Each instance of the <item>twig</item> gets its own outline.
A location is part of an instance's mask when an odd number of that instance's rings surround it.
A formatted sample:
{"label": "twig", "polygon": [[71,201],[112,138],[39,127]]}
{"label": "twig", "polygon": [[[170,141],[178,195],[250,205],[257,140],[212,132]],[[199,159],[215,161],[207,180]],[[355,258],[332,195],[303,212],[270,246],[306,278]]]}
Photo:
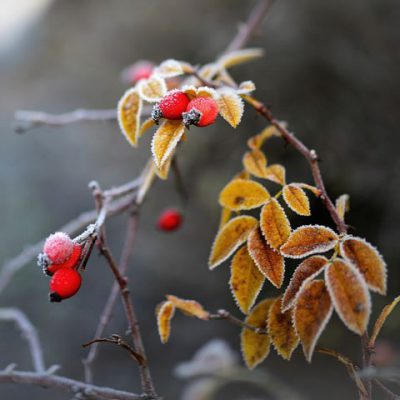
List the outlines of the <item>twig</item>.
{"label": "twig", "polygon": [[21,331],[24,339],[27,341],[29,347],[34,369],[38,373],[45,373],[45,365],[44,361],[42,348],[38,337],[36,329],[24,313],[20,310],[16,308],[0,308],[0,320],[10,320],[15,322]]}
{"label": "twig", "polygon": [[[127,230],[125,238],[125,242],[122,253],[119,266],[119,270],[122,275],[126,273],[133,246],[135,240],[138,222],[138,215],[135,209],[133,210],[130,215],[128,222]],[[117,282],[113,282],[112,288],[101,315],[94,337],[98,337],[102,336],[109,322],[117,300],[119,292],[119,286]],[[92,383],[93,379],[93,364],[97,356],[98,350],[98,344],[93,344],[90,348],[87,357],[83,360],[85,377],[86,382]]]}
{"label": "twig", "polygon": [[108,343],[115,344],[119,346],[128,351],[128,352],[133,359],[138,362],[139,365],[143,366],[145,362],[141,355],[134,351],[134,350],[128,343],[123,340],[121,336],[114,334],[109,338],[98,338],[94,339],[89,342],[82,345],[82,347],[87,347],[100,343]]}
{"label": "twig", "polygon": [[145,400],[150,398],[145,395],[141,395],[119,390],[89,384],[61,376],[42,373],[19,371],[2,371],[0,374],[0,383],[7,383],[30,384],[43,387],[44,388],[53,388],[62,390],[70,393],[77,394],[79,393],[83,395],[88,399],[126,400]]}
{"label": "twig", "polygon": [[246,328],[256,333],[261,334],[268,334],[267,329],[252,326],[234,316],[227,311],[222,309],[217,311],[217,313],[209,315],[209,319],[212,320],[226,320],[232,323],[237,326],[244,328]]}
{"label": "twig", "polygon": [[397,395],[389,389],[381,382],[378,379],[374,378],[373,377],[372,381],[375,385],[379,387],[389,400],[399,400],[400,398],[400,396],[398,395]]}

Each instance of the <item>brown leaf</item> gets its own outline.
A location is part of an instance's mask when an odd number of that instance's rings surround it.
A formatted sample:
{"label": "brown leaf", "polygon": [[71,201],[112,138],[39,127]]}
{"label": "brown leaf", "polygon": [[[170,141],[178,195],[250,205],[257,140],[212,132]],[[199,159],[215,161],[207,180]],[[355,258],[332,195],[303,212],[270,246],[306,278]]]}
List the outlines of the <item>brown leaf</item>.
{"label": "brown leaf", "polygon": [[251,174],[256,177],[260,178],[264,178],[267,174],[267,160],[265,154],[260,150],[255,149],[251,151],[246,152],[243,157],[243,164],[245,169]]}
{"label": "brown leaf", "polygon": [[304,225],[306,226],[301,226],[292,232],[285,244],[280,249],[282,254],[287,257],[294,258],[301,258],[311,254],[327,252],[335,247],[339,239],[336,233],[330,228],[318,225]]}
{"label": "brown leaf", "polygon": [[350,206],[349,201],[349,196],[348,194],[344,194],[342,195],[336,199],[335,206],[338,214],[341,219],[344,220],[345,213],[349,211]]}
{"label": "brown leaf", "polygon": [[226,223],[218,233],[213,244],[209,261],[209,268],[213,269],[224,261],[242,244],[246,241],[248,236],[252,230],[258,223],[254,217],[248,216],[238,216]]}
{"label": "brown leaf", "polygon": [[298,297],[294,311],[294,324],[302,345],[304,354],[308,362],[310,362],[317,342],[332,314],[333,308],[329,293],[323,280],[313,280],[306,283],[303,287]]}
{"label": "brown leaf", "polygon": [[257,226],[249,235],[247,244],[249,253],[259,270],[275,287],[280,288],[283,281],[285,268],[284,259],[279,252],[275,251],[265,240],[260,230]]}
{"label": "brown leaf", "polygon": [[311,215],[309,202],[308,198],[306,194],[302,188],[296,184],[292,183],[283,187],[283,197],[286,203],[292,210],[298,214],[303,216],[307,216]]}
{"label": "brown leaf", "polygon": [[243,100],[234,90],[230,89],[220,89],[218,92],[217,102],[219,110],[220,115],[234,128],[236,128],[240,122],[243,114],[244,108]]}
{"label": "brown leaf", "polygon": [[[266,334],[259,334],[247,328],[243,328],[241,334],[241,348],[244,360],[249,369],[253,369],[259,364],[268,356],[270,349],[270,337]],[[250,312],[245,321],[249,325],[258,328],[265,329],[266,327],[269,310],[271,305],[275,301],[272,299],[265,299],[257,304]]]}
{"label": "brown leaf", "polygon": [[382,295],[386,294],[386,279],[387,277],[386,264],[382,257],[379,253],[378,250],[365,240],[360,238],[351,236],[350,235],[343,238],[340,249],[342,256],[347,259],[359,269],[370,289]]}
{"label": "brown leaf", "polygon": [[139,94],[142,99],[148,102],[155,102],[160,101],[162,97],[166,95],[167,91],[167,87],[164,79],[157,75],[158,74],[153,74],[150,78],[146,79],[141,79],[137,85],[137,89]]}
{"label": "brown leaf", "polygon": [[170,336],[171,327],[170,322],[174,315],[175,309],[174,305],[170,301],[165,301],[158,307],[157,314],[157,320],[158,330],[161,342],[165,344],[168,340]]}
{"label": "brown leaf", "polygon": [[306,259],[301,263],[298,266],[295,270],[285,292],[283,296],[282,303],[282,310],[285,311],[290,308],[294,305],[299,294],[301,290],[308,282],[316,277],[328,263],[328,259],[322,256],[316,255],[317,256],[312,256]]}
{"label": "brown leaf", "polygon": [[230,286],[234,297],[239,307],[244,314],[247,314],[254,303],[260,291],[265,280],[265,278],[261,273],[248,253],[247,246],[242,246],[236,253],[232,260],[231,269]]}
{"label": "brown leaf", "polygon": [[268,330],[271,341],[279,355],[286,360],[290,360],[292,353],[300,342],[292,322],[292,310],[289,310],[283,313],[281,310],[281,297],[278,297],[270,307],[268,318]]}
{"label": "brown leaf", "polygon": [[251,149],[256,150],[261,148],[265,141],[274,136],[280,136],[280,134],[276,127],[272,125],[266,127],[262,132],[248,139],[247,144]]}
{"label": "brown leaf", "polygon": [[371,308],[371,304],[369,292],[366,284],[362,276],[358,270],[345,260],[340,259],[336,259],[325,269],[325,280],[333,303],[336,311],[346,326],[355,333],[361,335],[365,332],[369,319]]}
{"label": "brown leaf", "polygon": [[184,133],[185,127],[181,120],[165,120],[154,134],[151,146],[155,162],[158,168],[162,167],[176,147],[181,138]]}
{"label": "brown leaf", "polygon": [[289,221],[282,207],[275,198],[271,198],[264,206],[261,211],[260,220],[260,224],[262,232],[268,243],[275,249],[279,249],[282,244],[286,242],[290,235],[291,229]]}
{"label": "brown leaf", "polygon": [[375,342],[386,320],[390,314],[396,306],[400,301],[400,296],[397,296],[391,303],[385,306],[377,319],[375,323],[369,343],[370,347],[373,348],[375,344]]}
{"label": "brown leaf", "polygon": [[219,200],[220,205],[228,208],[234,211],[254,209],[259,207],[265,203],[270,197],[269,192],[260,184],[251,180],[241,179],[235,179],[227,184],[220,193]]}
{"label": "brown leaf", "polygon": [[266,173],[265,178],[281,185],[284,185],[286,180],[286,176],[285,167],[279,164],[273,164],[266,168]]}
{"label": "brown leaf", "polygon": [[188,300],[179,298],[173,295],[167,295],[167,300],[172,303],[175,307],[183,312],[187,315],[198,318],[204,320],[209,320],[209,313],[205,310],[201,304],[196,301],[192,300]]}
{"label": "brown leaf", "polygon": [[127,90],[120,100],[118,104],[118,120],[120,128],[123,134],[128,141],[132,146],[136,147],[139,135],[140,117],[141,112],[142,108],[142,101],[139,96],[135,88]]}

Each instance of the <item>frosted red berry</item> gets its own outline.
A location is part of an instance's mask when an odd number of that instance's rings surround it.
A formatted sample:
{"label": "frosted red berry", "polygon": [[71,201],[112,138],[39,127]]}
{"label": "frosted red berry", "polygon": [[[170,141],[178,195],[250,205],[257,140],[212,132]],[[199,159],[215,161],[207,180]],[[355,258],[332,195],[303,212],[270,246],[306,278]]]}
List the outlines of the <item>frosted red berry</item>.
{"label": "frosted red berry", "polygon": [[199,127],[204,127],[210,125],[214,123],[218,115],[218,106],[216,101],[212,97],[200,96],[191,100],[188,105],[183,116],[183,121],[186,126],[195,125]]}
{"label": "frosted red berry", "polygon": [[67,268],[63,268],[55,272],[50,281],[50,294],[49,294],[51,302],[59,302],[63,300],[71,297],[77,293],[81,285],[82,279],[79,273],[75,269]]}
{"label": "frosted red berry", "polygon": [[137,82],[142,79],[146,79],[150,77],[154,70],[154,64],[149,61],[139,61],[126,69],[123,73],[123,79],[128,83],[133,84]]}
{"label": "frosted red berry", "polygon": [[70,258],[73,252],[74,244],[70,237],[66,234],[62,232],[57,232],[57,233],[50,235],[46,240],[43,248],[43,252],[47,257],[51,263],[60,264],[64,262]]}
{"label": "frosted red berry", "polygon": [[158,220],[158,228],[164,231],[173,231],[177,229],[181,226],[183,219],[182,215],[178,210],[174,209],[166,209],[160,216]]}
{"label": "frosted red berry", "polygon": [[189,97],[183,92],[179,90],[172,90],[161,99],[159,103],[154,106],[152,114],[152,118],[158,123],[159,119],[163,118],[171,120],[177,120],[182,119],[182,113],[185,112],[190,101]]}
{"label": "frosted red berry", "polygon": [[82,248],[79,244],[74,244],[73,251],[69,259],[67,259],[64,263],[58,264],[53,264],[49,265],[46,269],[46,273],[51,276],[52,275],[58,270],[64,268],[76,268],[78,267],[78,263],[82,252]]}

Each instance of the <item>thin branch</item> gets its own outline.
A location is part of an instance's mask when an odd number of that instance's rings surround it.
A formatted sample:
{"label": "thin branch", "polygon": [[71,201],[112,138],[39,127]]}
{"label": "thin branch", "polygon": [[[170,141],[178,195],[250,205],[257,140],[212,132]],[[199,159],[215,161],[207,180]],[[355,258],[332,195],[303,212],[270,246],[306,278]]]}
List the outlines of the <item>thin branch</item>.
{"label": "thin branch", "polygon": [[52,388],[61,390],[75,394],[81,394],[88,399],[121,400],[143,400],[150,399],[149,396],[136,394],[124,391],[89,384],[79,381],[56,375],[42,374],[34,372],[16,371],[2,371],[0,374],[0,383],[6,383],[29,384],[39,386],[45,388]]}
{"label": "thin branch", "polygon": [[16,308],[0,308],[0,320],[7,320],[14,321],[22,333],[23,338],[27,341],[29,347],[34,369],[38,373],[44,373],[45,369],[45,365],[43,355],[42,347],[39,340],[36,329],[25,314],[20,310]]}
{"label": "thin branch", "polygon": [[398,395],[397,395],[389,389],[381,382],[378,379],[374,378],[373,377],[372,381],[375,385],[381,389],[381,390],[386,396],[389,400],[399,400],[400,398],[400,396]]}
{"label": "thin branch", "polygon": [[209,319],[212,320],[225,320],[230,322],[237,326],[244,328],[246,328],[256,333],[261,334],[268,334],[267,329],[252,326],[243,321],[229,313],[228,311],[222,309],[217,311],[217,313],[209,315]]}

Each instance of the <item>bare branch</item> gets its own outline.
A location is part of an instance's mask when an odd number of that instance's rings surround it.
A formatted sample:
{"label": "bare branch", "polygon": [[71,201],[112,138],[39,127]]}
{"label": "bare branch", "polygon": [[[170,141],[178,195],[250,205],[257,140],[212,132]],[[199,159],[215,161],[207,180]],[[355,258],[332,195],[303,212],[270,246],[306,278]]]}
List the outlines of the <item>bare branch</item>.
{"label": "bare branch", "polygon": [[256,333],[261,334],[268,334],[267,330],[265,329],[252,326],[234,316],[227,311],[222,309],[218,310],[216,314],[210,314],[209,317],[210,320],[226,320],[232,323],[237,326],[248,329]]}
{"label": "bare branch", "polygon": [[147,400],[156,399],[151,397],[118,390],[105,387],[96,386],[79,381],[56,375],[52,375],[44,373],[40,373],[20,371],[2,371],[0,374],[0,383],[6,383],[29,384],[39,386],[45,388],[52,388],[62,390],[76,395],[81,394],[85,396],[88,399],[121,400]]}
{"label": "bare branch", "polygon": [[38,373],[44,373],[45,369],[45,365],[44,361],[42,348],[38,337],[36,329],[25,314],[20,310],[16,308],[0,308],[0,320],[5,320],[14,321],[17,325],[21,331],[23,337],[27,342],[29,347],[34,369]]}

